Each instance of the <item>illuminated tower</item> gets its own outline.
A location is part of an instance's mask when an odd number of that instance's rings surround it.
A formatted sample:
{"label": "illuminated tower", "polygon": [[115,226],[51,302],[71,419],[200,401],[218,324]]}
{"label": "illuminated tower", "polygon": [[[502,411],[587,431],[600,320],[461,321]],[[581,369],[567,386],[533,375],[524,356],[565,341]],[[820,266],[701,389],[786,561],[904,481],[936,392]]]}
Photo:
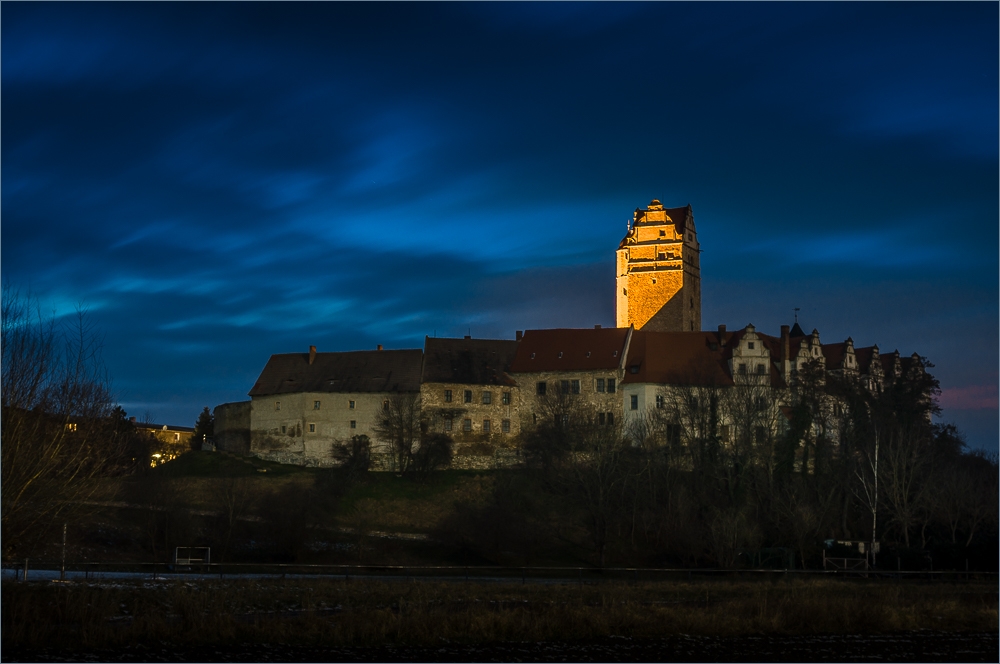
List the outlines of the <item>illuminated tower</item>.
{"label": "illuminated tower", "polygon": [[616,326],[657,331],[692,331],[701,329],[700,252],[691,206],[665,209],[655,198],[645,210],[637,208],[628,232],[617,250],[617,293]]}

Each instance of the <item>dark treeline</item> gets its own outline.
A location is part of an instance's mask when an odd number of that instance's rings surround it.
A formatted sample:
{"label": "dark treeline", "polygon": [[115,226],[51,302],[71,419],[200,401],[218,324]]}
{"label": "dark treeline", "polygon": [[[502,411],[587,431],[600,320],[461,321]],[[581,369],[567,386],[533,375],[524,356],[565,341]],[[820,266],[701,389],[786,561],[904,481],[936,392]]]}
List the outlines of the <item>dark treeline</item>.
{"label": "dark treeline", "polygon": [[878,567],[963,568],[968,559],[973,567],[996,569],[998,467],[996,456],[967,450],[955,427],[932,424],[938,383],[923,367],[927,363],[917,363],[885,385],[863,384],[858,378],[826,374],[819,365],[806,366],[790,392],[783,395],[751,376],[727,388],[701,384],[663,390],[647,417],[610,427],[567,394],[550,398],[537,426],[523,435],[522,448],[532,472],[498,479],[487,504],[461,508],[449,530],[458,541],[488,557],[529,563],[551,540],[584,535],[595,564],[821,567],[824,540],[878,540]]}

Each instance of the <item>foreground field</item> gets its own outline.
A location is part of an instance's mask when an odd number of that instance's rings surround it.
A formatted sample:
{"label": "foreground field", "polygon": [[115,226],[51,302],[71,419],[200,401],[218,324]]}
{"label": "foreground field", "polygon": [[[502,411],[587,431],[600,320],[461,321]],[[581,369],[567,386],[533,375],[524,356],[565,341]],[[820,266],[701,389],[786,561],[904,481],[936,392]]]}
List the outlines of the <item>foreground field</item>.
{"label": "foreground field", "polygon": [[[536,586],[459,583],[271,580],[230,582],[94,583],[4,583],[3,588],[3,661],[90,659],[115,661],[332,661],[473,660],[677,660],[682,661],[767,659],[772,661],[814,659],[855,659],[847,650],[858,639],[882,644],[882,650],[912,653],[901,659],[979,661],[984,651],[995,661],[998,620],[996,584],[912,583],[818,580],[760,581],[705,580],[683,583]],[[828,648],[831,656],[803,656],[803,648]],[[752,644],[761,656],[747,656]]]}
{"label": "foreground field", "polygon": [[611,637],[577,641],[517,642],[471,645],[442,643],[438,646],[339,647],[301,646],[288,643],[256,644],[234,644],[221,647],[178,646],[163,642],[110,649],[67,650],[51,648],[5,651],[5,661],[61,662],[66,661],[123,662],[567,662],[928,662],[995,662],[999,639],[995,632],[961,633],[919,631],[882,635],[860,634],[813,636],[770,635],[734,637],[710,637],[688,636],[651,638]]}

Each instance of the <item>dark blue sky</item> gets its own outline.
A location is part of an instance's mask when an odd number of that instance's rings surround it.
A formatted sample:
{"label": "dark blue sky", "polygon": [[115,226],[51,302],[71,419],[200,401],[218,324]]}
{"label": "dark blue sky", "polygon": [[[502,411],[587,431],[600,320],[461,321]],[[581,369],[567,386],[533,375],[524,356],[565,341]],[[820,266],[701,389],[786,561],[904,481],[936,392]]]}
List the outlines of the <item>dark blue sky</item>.
{"label": "dark blue sky", "polygon": [[192,426],[202,406],[243,399],[271,353],[422,346],[424,335],[513,338],[515,329],[614,325],[614,253],[633,209],[659,197],[667,206],[693,205],[702,245],[703,323],[776,332],[798,306],[803,327],[818,328],[825,343],[844,340],[925,355],[938,366],[945,420],[959,424],[974,447],[998,448],[998,7],[997,3],[617,4],[68,4],[2,3],[2,269],[5,282],[31,288],[58,316],[83,303],[105,336],[105,354],[120,401],[131,414]]}

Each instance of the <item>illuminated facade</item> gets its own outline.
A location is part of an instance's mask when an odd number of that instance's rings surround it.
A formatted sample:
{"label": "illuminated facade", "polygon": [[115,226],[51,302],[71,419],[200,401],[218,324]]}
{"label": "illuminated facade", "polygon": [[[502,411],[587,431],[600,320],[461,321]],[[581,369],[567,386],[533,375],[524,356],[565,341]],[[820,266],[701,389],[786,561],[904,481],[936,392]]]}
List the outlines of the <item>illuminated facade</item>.
{"label": "illuminated facade", "polygon": [[633,326],[637,329],[666,332],[685,332],[701,330],[700,251],[691,205],[681,208],[665,208],[655,198],[646,209],[637,208],[627,234],[620,244],[617,253],[616,326],[623,328]]}

